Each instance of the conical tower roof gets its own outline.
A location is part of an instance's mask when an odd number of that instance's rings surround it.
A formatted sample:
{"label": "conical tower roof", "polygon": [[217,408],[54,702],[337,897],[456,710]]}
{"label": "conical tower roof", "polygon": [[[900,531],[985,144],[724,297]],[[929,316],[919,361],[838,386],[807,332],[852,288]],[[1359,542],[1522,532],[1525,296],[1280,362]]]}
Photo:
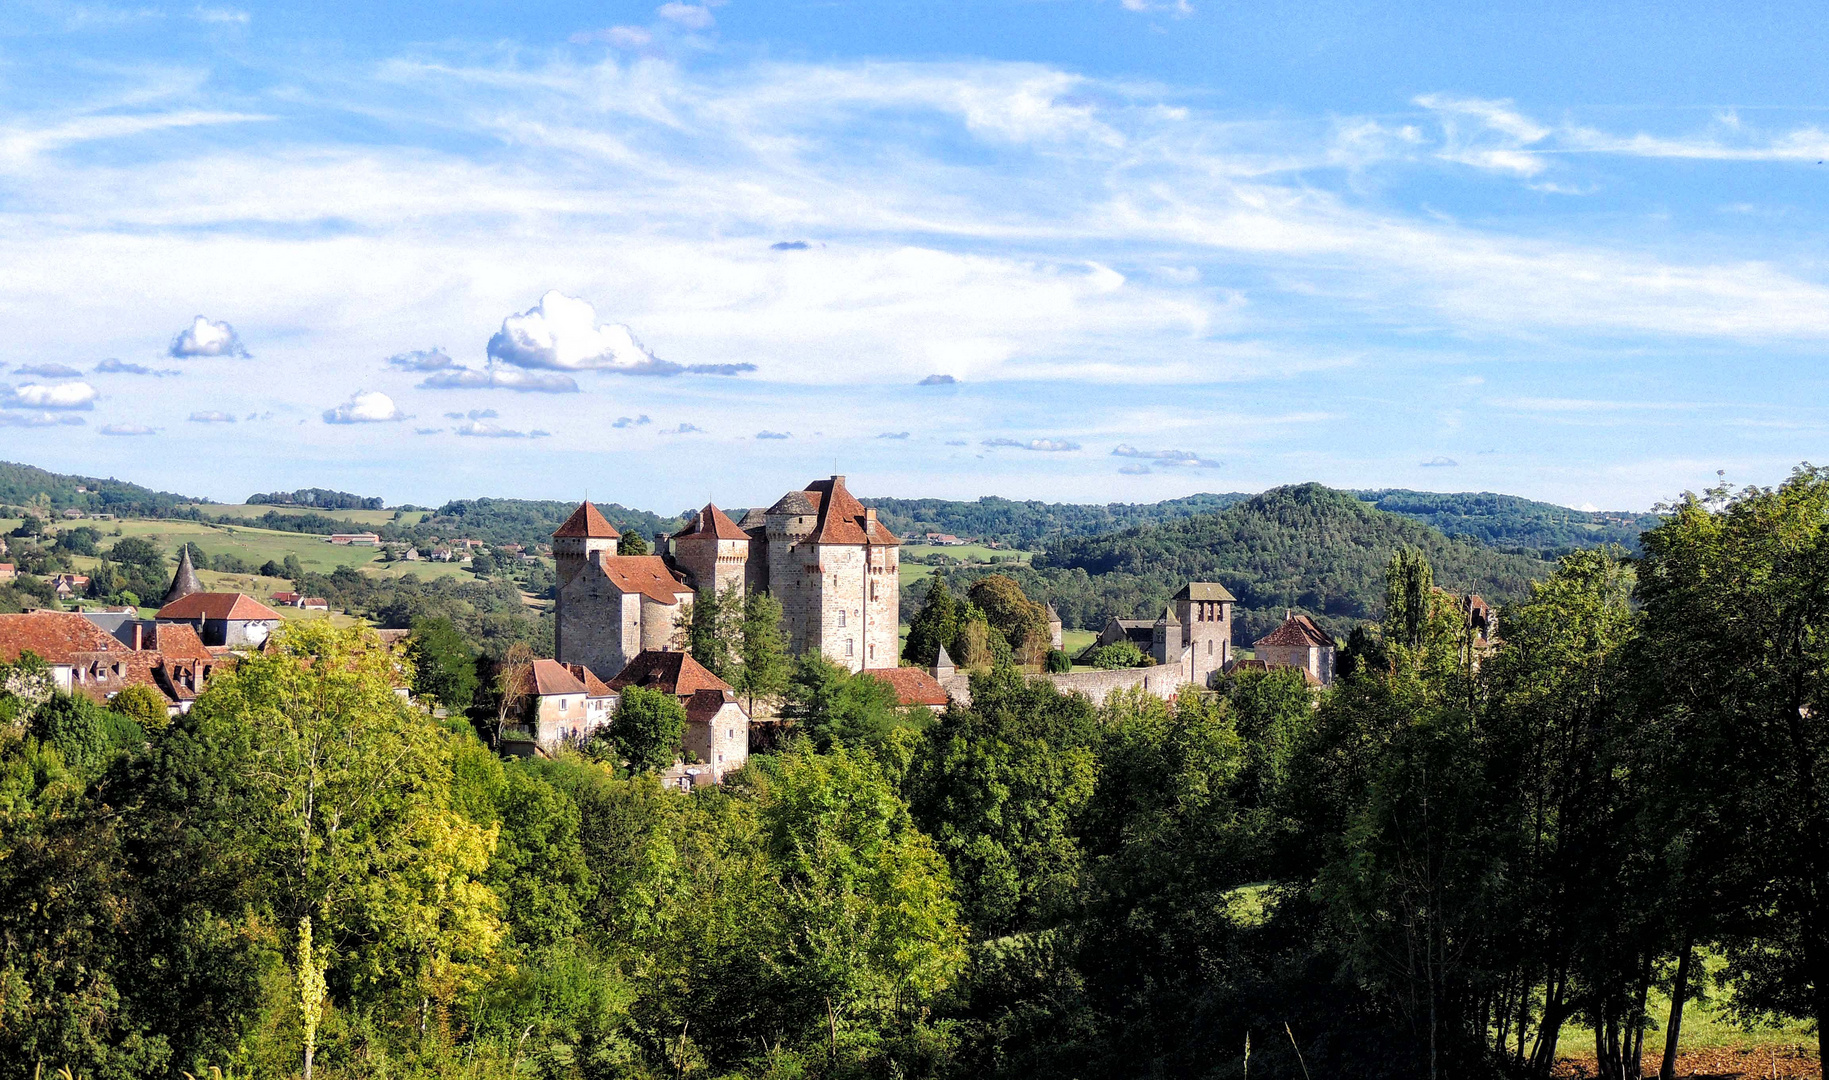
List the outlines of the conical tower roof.
{"label": "conical tower roof", "polygon": [[618,539],[620,534],[591,502],[585,501],[573,513],[552,535],[556,538]]}
{"label": "conical tower roof", "polygon": [[205,591],[196,573],[191,559],[189,545],[182,547],[179,564],[170,587],[160,606],[168,605],[186,596]]}
{"label": "conical tower roof", "polygon": [[955,664],[942,644],[938,649],[934,667],[939,668],[956,668]]}

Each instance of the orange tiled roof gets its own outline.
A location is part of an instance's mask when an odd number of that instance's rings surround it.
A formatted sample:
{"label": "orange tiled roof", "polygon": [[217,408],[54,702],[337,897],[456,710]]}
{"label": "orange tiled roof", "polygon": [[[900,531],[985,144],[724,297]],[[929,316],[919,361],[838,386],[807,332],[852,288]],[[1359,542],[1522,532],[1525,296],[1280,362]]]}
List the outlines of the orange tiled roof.
{"label": "orange tiled roof", "polygon": [[942,706],[948,703],[949,697],[939,682],[926,670],[913,667],[863,669],[861,673],[889,684],[895,690],[902,705]]}
{"label": "orange tiled roof", "polygon": [[564,665],[549,659],[535,659],[531,665],[536,694],[543,696],[586,693],[586,686]]}
{"label": "orange tiled roof", "polygon": [[713,536],[721,540],[750,540],[749,534],[744,531],[714,504],[708,502],[693,524],[675,535],[675,539],[696,536]]}
{"label": "orange tiled roof", "polygon": [[705,668],[685,652],[649,650],[640,654],[607,684],[610,690],[620,691],[630,686],[657,689],[682,697],[689,696],[702,689],[729,690],[730,686]]}
{"label": "orange tiled roof", "polygon": [[196,660],[211,662],[215,659],[190,625],[185,623],[169,623],[155,626],[153,647],[161,657],[173,660]]}
{"label": "orange tiled roof", "polygon": [[40,612],[0,615],[0,662],[14,662],[23,651],[30,651],[52,664],[75,664],[83,661],[75,654],[119,653],[126,654],[133,651],[78,613]]}
{"label": "orange tiled roof", "polygon": [[589,697],[606,697],[615,693],[600,679],[584,665],[566,665],[571,674],[582,682]]}
{"label": "orange tiled roof", "polygon": [[807,497],[816,504],[819,515],[818,523],[810,539],[817,544],[899,545],[900,541],[883,525],[866,512],[866,508],[848,492],[841,475],[828,480],[812,482],[805,490]]}
{"label": "orange tiled roof", "polygon": [[1276,630],[1254,642],[1254,645],[1310,647],[1330,647],[1334,645],[1333,639],[1318,628],[1308,616],[1291,614]]}
{"label": "orange tiled roof", "polygon": [[621,535],[591,503],[586,500],[573,513],[552,535],[557,538],[598,538],[617,539]]}
{"label": "orange tiled roof", "polygon": [[194,620],[198,619],[243,621],[264,620],[276,621],[282,618],[279,614],[245,594],[236,593],[205,592],[186,595],[166,605],[158,611],[156,618],[162,620]]}
{"label": "orange tiled roof", "polygon": [[596,556],[597,563],[616,588],[626,594],[639,593],[663,604],[676,604],[681,595],[689,595],[693,592],[675,576],[662,557],[657,555],[621,556],[599,551]]}

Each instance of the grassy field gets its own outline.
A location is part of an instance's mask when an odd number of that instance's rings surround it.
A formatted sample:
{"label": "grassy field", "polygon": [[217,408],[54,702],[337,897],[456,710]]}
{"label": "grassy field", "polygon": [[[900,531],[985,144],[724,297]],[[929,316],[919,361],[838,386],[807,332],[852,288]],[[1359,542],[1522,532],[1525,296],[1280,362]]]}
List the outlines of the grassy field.
{"label": "grassy field", "polygon": [[[208,556],[231,554],[256,567],[270,561],[283,562],[288,555],[296,556],[306,571],[328,573],[344,565],[391,578],[412,574],[423,580],[439,577],[472,578],[471,572],[457,564],[425,561],[382,563],[378,548],[331,545],[322,536],[179,520],[127,519],[110,522],[57,522],[54,532],[87,524],[103,531],[103,549],[125,536],[145,537],[172,558],[183,543],[194,543]],[[79,557],[75,561],[79,569],[92,568],[97,559]],[[0,532],[11,531],[20,522],[0,520]],[[264,595],[253,589],[243,589],[251,595]]]}
{"label": "grassy field", "polygon": [[1063,650],[1071,656],[1076,655],[1092,644],[1098,637],[1097,633],[1089,630],[1069,629],[1063,629]]}
{"label": "grassy field", "polygon": [[[1804,1050],[1814,1057],[1817,1036],[1809,1022],[1797,1021],[1772,1026],[1740,1027],[1730,1018],[1725,991],[1711,990],[1706,1001],[1689,1000],[1685,1006],[1678,1052],[1687,1055],[1710,1055],[1714,1052],[1784,1057],[1787,1051]],[[1593,1031],[1572,1022],[1564,1027],[1558,1046],[1562,1056],[1577,1060],[1593,1058]],[[1664,1042],[1664,1027],[1670,1008],[1668,996],[1653,988],[1648,998],[1648,1012],[1659,1021],[1657,1030],[1646,1032],[1645,1049],[1661,1059]],[[1702,959],[1711,976],[1726,966],[1723,957],[1703,954]]]}
{"label": "grassy field", "polygon": [[975,567],[989,565],[992,557],[1008,560],[1012,558],[1025,565],[1032,559],[1034,553],[1007,549],[995,549],[976,544],[952,547],[942,547],[911,543],[902,545],[899,572],[900,584],[905,587],[930,576],[939,568],[931,565],[910,563],[907,557],[913,555],[926,556],[937,553],[957,559],[964,564]]}
{"label": "grassy field", "polygon": [[[311,507],[237,504],[198,504],[197,509],[206,515],[257,518],[270,511],[285,515],[319,514],[332,518],[351,521],[371,528],[395,522],[394,510],[333,510]],[[424,511],[410,511],[401,515],[400,524],[416,524],[429,515]]]}

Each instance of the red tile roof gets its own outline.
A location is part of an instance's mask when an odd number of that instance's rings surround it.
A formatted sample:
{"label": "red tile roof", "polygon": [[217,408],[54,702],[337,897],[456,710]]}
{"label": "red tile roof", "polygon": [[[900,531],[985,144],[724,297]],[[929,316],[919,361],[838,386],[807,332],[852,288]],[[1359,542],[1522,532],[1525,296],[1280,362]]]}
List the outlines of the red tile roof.
{"label": "red tile roof", "polygon": [[940,683],[927,670],[910,667],[864,669],[861,673],[889,684],[895,689],[901,705],[945,706],[950,698]]}
{"label": "red tile roof", "polygon": [[275,621],[282,619],[279,614],[245,594],[235,593],[205,592],[186,595],[161,608],[155,616],[160,620],[217,620],[250,621],[260,620]]}
{"label": "red tile roof", "polygon": [[1254,642],[1254,645],[1310,647],[1333,647],[1334,640],[1318,628],[1308,616],[1291,614],[1276,630]]}
{"label": "red tile roof", "polygon": [[702,689],[729,690],[731,686],[713,674],[685,652],[649,650],[640,654],[607,684],[610,690],[620,691],[630,686],[657,689],[683,697],[689,696]]}
{"label": "red tile roof", "polygon": [[835,476],[828,480],[812,482],[805,490],[807,497],[817,505],[819,516],[818,523],[810,539],[815,543],[855,545],[899,545],[900,541],[848,492],[842,476]]}
{"label": "red tile roof", "polygon": [[567,694],[583,694],[587,693],[585,684],[570,671],[567,666],[550,659],[535,659],[531,665],[536,694],[543,696]]}
{"label": "red tile roof", "polygon": [[749,535],[713,504],[709,503],[702,510],[693,524],[675,535],[676,539],[698,536],[713,536],[721,540],[750,540]]}
{"label": "red tile roof", "polygon": [[596,554],[596,561],[617,589],[626,594],[639,593],[663,604],[676,604],[682,595],[690,596],[693,591],[679,580],[668,567],[664,559],[659,555],[622,556],[601,552]]}
{"label": "red tile roof", "polygon": [[215,659],[190,625],[185,623],[168,623],[155,626],[152,646],[162,658],[174,660],[198,660],[211,662]]}
{"label": "red tile roof", "polygon": [[617,539],[621,535],[591,503],[586,500],[552,535],[556,538],[598,538]]}
{"label": "red tile roof", "polygon": [[734,691],[728,689],[722,690],[705,688],[695,691],[685,703],[688,722],[704,723],[711,721],[726,703],[733,703],[737,700]]}
{"label": "red tile roof", "polygon": [[584,685],[587,695],[591,697],[604,697],[611,696],[614,692],[607,685],[585,666],[574,664],[566,666],[573,676],[579,679]]}
{"label": "red tile roof", "polygon": [[124,655],[133,651],[78,613],[42,612],[0,615],[0,662],[14,662],[23,651],[30,651],[50,663],[68,665],[77,663],[82,659],[74,655],[116,652]]}

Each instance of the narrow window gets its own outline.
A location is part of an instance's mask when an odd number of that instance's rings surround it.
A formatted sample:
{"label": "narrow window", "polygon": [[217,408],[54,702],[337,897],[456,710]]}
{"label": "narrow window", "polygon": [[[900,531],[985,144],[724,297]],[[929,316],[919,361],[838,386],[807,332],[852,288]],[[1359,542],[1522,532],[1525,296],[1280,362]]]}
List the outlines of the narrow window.
{"label": "narrow window", "polygon": [[846,612],[842,610],[838,611],[837,624],[841,628],[847,626],[846,617]]}
{"label": "narrow window", "polygon": [[847,638],[845,644],[845,655],[851,658],[854,654],[854,644],[853,639]]}
{"label": "narrow window", "polygon": [[867,646],[867,654],[869,659],[874,660],[875,656],[875,647],[873,642]]}

